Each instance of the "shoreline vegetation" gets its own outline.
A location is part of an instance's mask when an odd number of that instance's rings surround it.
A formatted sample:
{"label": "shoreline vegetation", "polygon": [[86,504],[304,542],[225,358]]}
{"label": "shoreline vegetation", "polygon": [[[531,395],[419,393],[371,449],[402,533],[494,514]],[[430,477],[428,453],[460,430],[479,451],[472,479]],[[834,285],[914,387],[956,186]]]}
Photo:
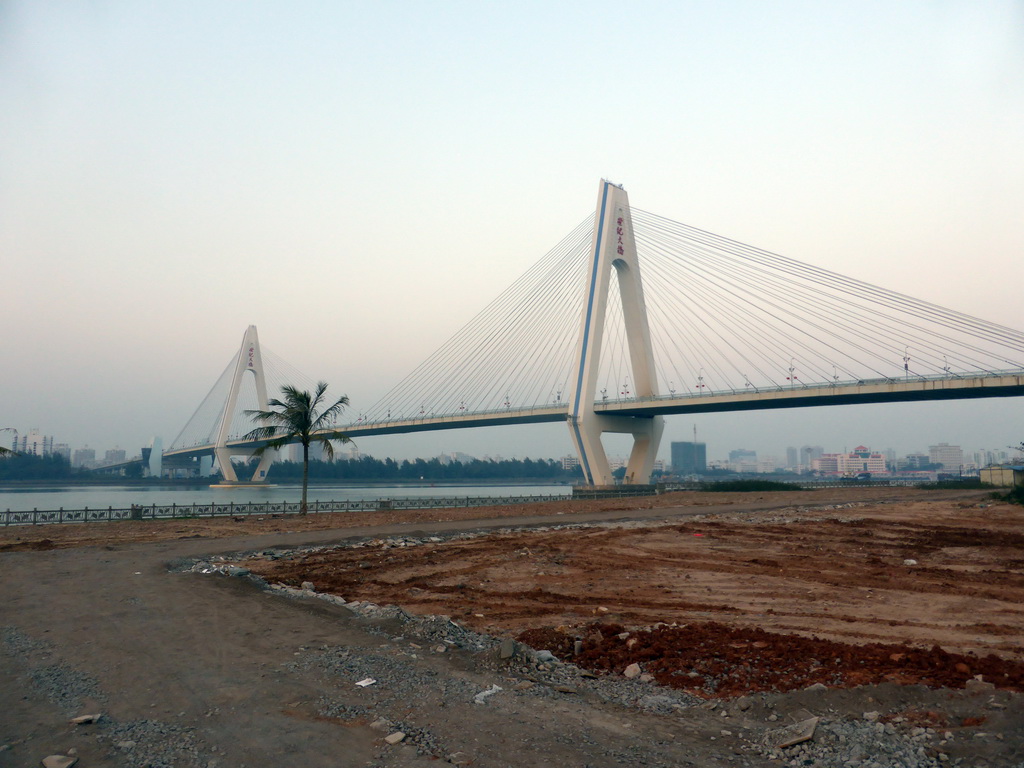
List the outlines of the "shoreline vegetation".
{"label": "shoreline vegetation", "polygon": [[[452,461],[443,463],[439,458],[407,460],[362,458],[330,462],[315,460],[309,462],[309,482],[314,485],[331,484],[354,484],[418,485],[423,483],[574,484],[583,478],[578,469],[564,470],[561,463],[552,459],[525,459]],[[71,467],[66,458],[54,455],[48,456],[15,455],[0,459],[0,487],[13,487],[30,485],[76,485],[203,486],[220,481],[220,474],[203,477],[159,478],[143,477],[141,464],[133,465],[125,475],[106,472],[101,468],[86,470]],[[279,461],[271,466],[267,479],[270,484],[289,484],[302,482],[302,462]]]}

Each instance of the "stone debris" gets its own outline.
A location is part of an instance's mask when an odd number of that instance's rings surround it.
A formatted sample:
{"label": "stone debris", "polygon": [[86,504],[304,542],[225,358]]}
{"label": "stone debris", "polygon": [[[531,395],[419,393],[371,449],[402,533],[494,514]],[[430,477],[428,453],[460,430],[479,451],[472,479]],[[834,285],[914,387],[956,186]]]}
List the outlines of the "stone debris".
{"label": "stone debris", "polygon": [[41,762],[42,768],[70,768],[76,764],[79,758],[75,756],[65,755],[51,755],[44,758]]}
{"label": "stone debris", "polygon": [[637,663],[632,663],[626,667],[623,673],[626,678],[631,679],[638,678],[641,674],[641,666]]}
{"label": "stone debris", "polygon": [[992,683],[984,681],[980,675],[979,675],[965,683],[964,690],[968,693],[974,694],[981,693],[991,693],[995,691],[995,685]]}
{"label": "stone debris", "polygon": [[797,723],[772,731],[768,736],[768,745],[777,749],[790,747],[812,739],[820,717],[811,717]]}
{"label": "stone debris", "polygon": [[906,559],[902,562],[904,566],[916,566],[919,562],[915,559]]}
{"label": "stone debris", "polygon": [[406,738],[406,734],[401,731],[396,731],[386,736],[384,740],[389,744],[393,745],[402,742]]}
{"label": "stone debris", "polygon": [[504,638],[500,644],[499,655],[502,660],[510,659],[515,655],[516,649],[516,642],[510,638]]}
{"label": "stone debris", "polygon": [[374,678],[369,678],[369,677],[361,680],[355,683],[356,686],[363,687],[367,687],[373,685],[377,682]]}
{"label": "stone debris", "polygon": [[94,714],[87,714],[78,716],[70,719],[69,722],[76,725],[89,724],[98,722],[103,715],[99,713]]}
{"label": "stone debris", "polygon": [[476,694],[473,698],[474,703],[479,704],[483,704],[487,698],[504,689],[496,684],[492,684],[490,688]]}

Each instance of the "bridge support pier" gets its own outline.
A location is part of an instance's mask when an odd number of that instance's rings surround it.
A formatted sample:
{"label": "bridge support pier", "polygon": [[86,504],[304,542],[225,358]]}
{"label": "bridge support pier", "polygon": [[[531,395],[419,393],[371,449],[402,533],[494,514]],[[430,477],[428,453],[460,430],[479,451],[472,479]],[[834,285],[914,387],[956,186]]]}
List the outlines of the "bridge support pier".
{"label": "bridge support pier", "polygon": [[603,179],[599,187],[588,280],[577,349],[577,369],[570,394],[568,420],[571,437],[579,455],[585,481],[592,485],[611,485],[615,482],[600,438],[603,432],[631,433],[635,438],[624,481],[633,484],[648,484],[664,427],[663,417],[627,417],[602,415],[594,411],[600,365],[600,356],[610,284],[613,270],[617,277],[635,397],[650,397],[658,394],[652,347],[628,198],[623,188]]}
{"label": "bridge support pier", "polygon": [[664,428],[664,420],[662,416],[646,417],[624,417],[608,416],[591,413],[589,418],[569,419],[571,437],[580,458],[586,484],[601,486],[613,485],[615,481],[601,439],[604,432],[632,434],[634,439],[633,447],[627,464],[624,482],[628,484],[645,484],[649,481]]}
{"label": "bridge support pier", "polygon": [[[224,482],[229,484],[238,483],[238,478],[231,460],[231,455],[251,455],[250,451],[232,450],[227,443],[230,432],[232,415],[236,406],[243,377],[248,372],[254,376],[259,410],[268,410],[268,397],[265,377],[256,326],[250,325],[244,335],[232,378],[229,391],[214,444],[214,453]],[[274,453],[268,451],[262,455],[250,482],[265,482],[269,468],[274,458]]]}

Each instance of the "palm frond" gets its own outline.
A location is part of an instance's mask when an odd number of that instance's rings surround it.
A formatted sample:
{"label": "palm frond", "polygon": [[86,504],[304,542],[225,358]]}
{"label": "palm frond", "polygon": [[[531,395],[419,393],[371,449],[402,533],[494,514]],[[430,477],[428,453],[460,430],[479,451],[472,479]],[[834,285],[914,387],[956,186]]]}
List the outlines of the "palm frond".
{"label": "palm frond", "polygon": [[333,447],[329,441],[352,442],[347,436],[337,431],[328,431],[338,415],[349,403],[348,396],[342,396],[327,409],[319,411],[328,385],[322,381],[317,383],[313,393],[288,385],[281,387],[283,400],[277,398],[268,401],[268,410],[245,410],[244,414],[263,424],[247,432],[244,438],[248,440],[268,442],[255,453],[262,455],[265,451],[296,442],[306,445],[313,441],[323,442],[327,456],[333,459]]}

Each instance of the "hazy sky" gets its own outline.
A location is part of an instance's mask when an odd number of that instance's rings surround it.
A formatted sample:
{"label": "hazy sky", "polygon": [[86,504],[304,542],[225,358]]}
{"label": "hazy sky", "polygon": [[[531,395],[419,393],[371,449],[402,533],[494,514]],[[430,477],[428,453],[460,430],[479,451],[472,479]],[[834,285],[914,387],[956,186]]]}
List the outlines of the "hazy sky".
{"label": "hazy sky", "polygon": [[[233,355],[248,324],[257,324],[263,344],[312,377],[327,379],[357,407],[368,407],[590,213],[600,177],[623,183],[639,208],[1012,327],[1024,327],[1020,301],[1024,227],[1024,1],[948,2],[614,2],[48,2],[0,0],[0,280],[5,321],[0,338],[0,426],[38,429],[74,446],[136,449],[155,434],[172,441]],[[786,445],[917,450],[937,441],[998,448],[1024,439],[1024,401],[1016,399],[701,416],[696,422],[713,458],[739,446],[782,455]],[[365,453],[403,457],[458,450],[476,454],[559,456],[572,451],[565,427],[552,426],[360,440]],[[692,438],[693,419],[670,417],[665,441]]]}

